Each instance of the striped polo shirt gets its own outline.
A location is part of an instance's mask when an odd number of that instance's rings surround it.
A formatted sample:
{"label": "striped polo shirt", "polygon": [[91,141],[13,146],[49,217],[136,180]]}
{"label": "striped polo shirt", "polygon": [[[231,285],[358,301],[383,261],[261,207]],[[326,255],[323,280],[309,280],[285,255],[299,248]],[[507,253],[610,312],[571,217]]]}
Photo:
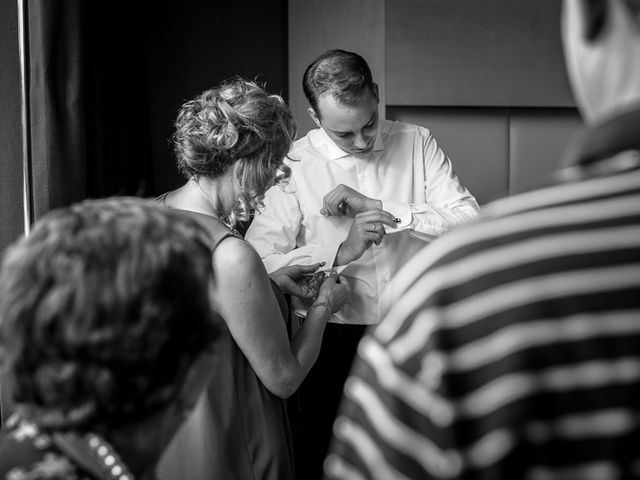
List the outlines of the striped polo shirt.
{"label": "striped polo shirt", "polygon": [[[328,479],[521,479],[598,480],[640,478],[640,169],[545,188],[496,202],[485,209],[481,220],[460,227],[424,249],[396,276],[387,293],[395,298],[387,317],[362,340],[334,430],[334,439],[324,467]],[[626,152],[629,162],[639,160],[638,152]]]}

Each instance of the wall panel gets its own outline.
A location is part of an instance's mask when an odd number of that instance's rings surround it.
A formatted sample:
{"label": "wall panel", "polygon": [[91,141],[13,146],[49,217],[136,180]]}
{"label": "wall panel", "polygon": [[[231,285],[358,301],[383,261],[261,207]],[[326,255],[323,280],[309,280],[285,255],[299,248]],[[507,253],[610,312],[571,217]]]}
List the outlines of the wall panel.
{"label": "wall panel", "polygon": [[553,0],[388,0],[386,9],[387,105],[491,106],[573,106],[573,101],[565,75],[561,44],[559,23],[561,2]]}
{"label": "wall panel", "polygon": [[339,48],[356,52],[363,56],[370,65],[374,79],[379,84],[381,101],[380,108],[381,117],[385,116],[384,104],[385,92],[385,4],[384,0],[289,0],[289,79],[290,105],[298,124],[298,134],[302,137],[309,129],[316,128],[307,113],[308,104],[304,96],[301,85],[304,70],[314,58],[328,49]]}
{"label": "wall panel", "polygon": [[547,184],[553,180],[553,173],[557,170],[566,148],[573,136],[583,124],[576,109],[512,109],[509,125],[509,157],[510,161],[509,176],[509,193],[514,194]]}

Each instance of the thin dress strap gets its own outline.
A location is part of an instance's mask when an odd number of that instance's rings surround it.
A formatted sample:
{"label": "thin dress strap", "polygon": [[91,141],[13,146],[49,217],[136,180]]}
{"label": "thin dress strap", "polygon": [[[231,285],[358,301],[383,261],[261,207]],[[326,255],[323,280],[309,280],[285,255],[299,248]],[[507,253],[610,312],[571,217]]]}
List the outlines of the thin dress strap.
{"label": "thin dress strap", "polygon": [[179,210],[197,220],[203,227],[205,227],[210,234],[212,239],[212,243],[211,245],[212,251],[216,249],[219,243],[226,238],[233,237],[243,240],[243,238],[237,233],[232,230],[216,217],[209,215],[187,210]]}

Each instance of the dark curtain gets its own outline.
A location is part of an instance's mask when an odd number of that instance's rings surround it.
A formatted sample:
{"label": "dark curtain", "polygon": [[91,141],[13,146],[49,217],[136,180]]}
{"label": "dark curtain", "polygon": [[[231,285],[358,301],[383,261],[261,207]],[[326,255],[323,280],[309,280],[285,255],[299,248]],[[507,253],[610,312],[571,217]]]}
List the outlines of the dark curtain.
{"label": "dark curtain", "polygon": [[[140,28],[144,8],[133,2],[94,0],[24,0],[24,22],[26,46],[26,92],[27,116],[25,130],[27,137],[27,192],[30,217],[33,222],[49,211],[84,199],[116,195],[147,196],[153,189],[153,179],[147,103],[146,70],[143,59],[144,30]],[[3,63],[0,85],[3,96],[0,106],[1,120],[1,152],[0,197],[1,202],[0,250],[24,233],[22,132],[20,118],[20,70],[18,50],[18,1],[0,0],[0,35]],[[5,419],[11,408],[6,382],[0,377],[0,418]]]}
{"label": "dark curtain", "polygon": [[45,0],[27,2],[27,24],[29,80],[28,100],[30,117],[28,121],[31,158],[31,189],[33,214],[35,220],[51,209],[82,199],[86,194],[86,153],[84,106],[85,83],[82,73],[83,42],[81,32],[81,0]]}
{"label": "dark curtain", "polygon": [[139,28],[142,9],[135,6],[136,2],[65,0],[31,0],[27,5],[28,35],[29,97],[32,201],[34,220],[52,209],[87,198],[114,195],[146,195],[152,173],[146,102],[146,78],[143,57],[139,55],[144,33]]}
{"label": "dark curtain", "polygon": [[23,232],[24,223],[23,198],[23,177],[21,123],[20,71],[18,33],[18,16],[16,0],[0,0],[0,58],[2,62],[0,69],[0,252]]}

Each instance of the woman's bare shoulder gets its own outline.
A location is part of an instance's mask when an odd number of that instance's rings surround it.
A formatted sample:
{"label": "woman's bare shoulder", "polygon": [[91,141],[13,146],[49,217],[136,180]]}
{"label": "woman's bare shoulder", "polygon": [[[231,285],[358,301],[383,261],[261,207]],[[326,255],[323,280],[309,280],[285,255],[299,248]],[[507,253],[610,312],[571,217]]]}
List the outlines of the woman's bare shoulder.
{"label": "woman's bare shoulder", "polygon": [[253,247],[243,239],[234,236],[230,236],[221,241],[214,252],[214,265],[224,269],[225,272],[231,273],[235,271],[239,274],[247,273],[252,274],[260,272],[264,272],[264,267],[261,259]]}

